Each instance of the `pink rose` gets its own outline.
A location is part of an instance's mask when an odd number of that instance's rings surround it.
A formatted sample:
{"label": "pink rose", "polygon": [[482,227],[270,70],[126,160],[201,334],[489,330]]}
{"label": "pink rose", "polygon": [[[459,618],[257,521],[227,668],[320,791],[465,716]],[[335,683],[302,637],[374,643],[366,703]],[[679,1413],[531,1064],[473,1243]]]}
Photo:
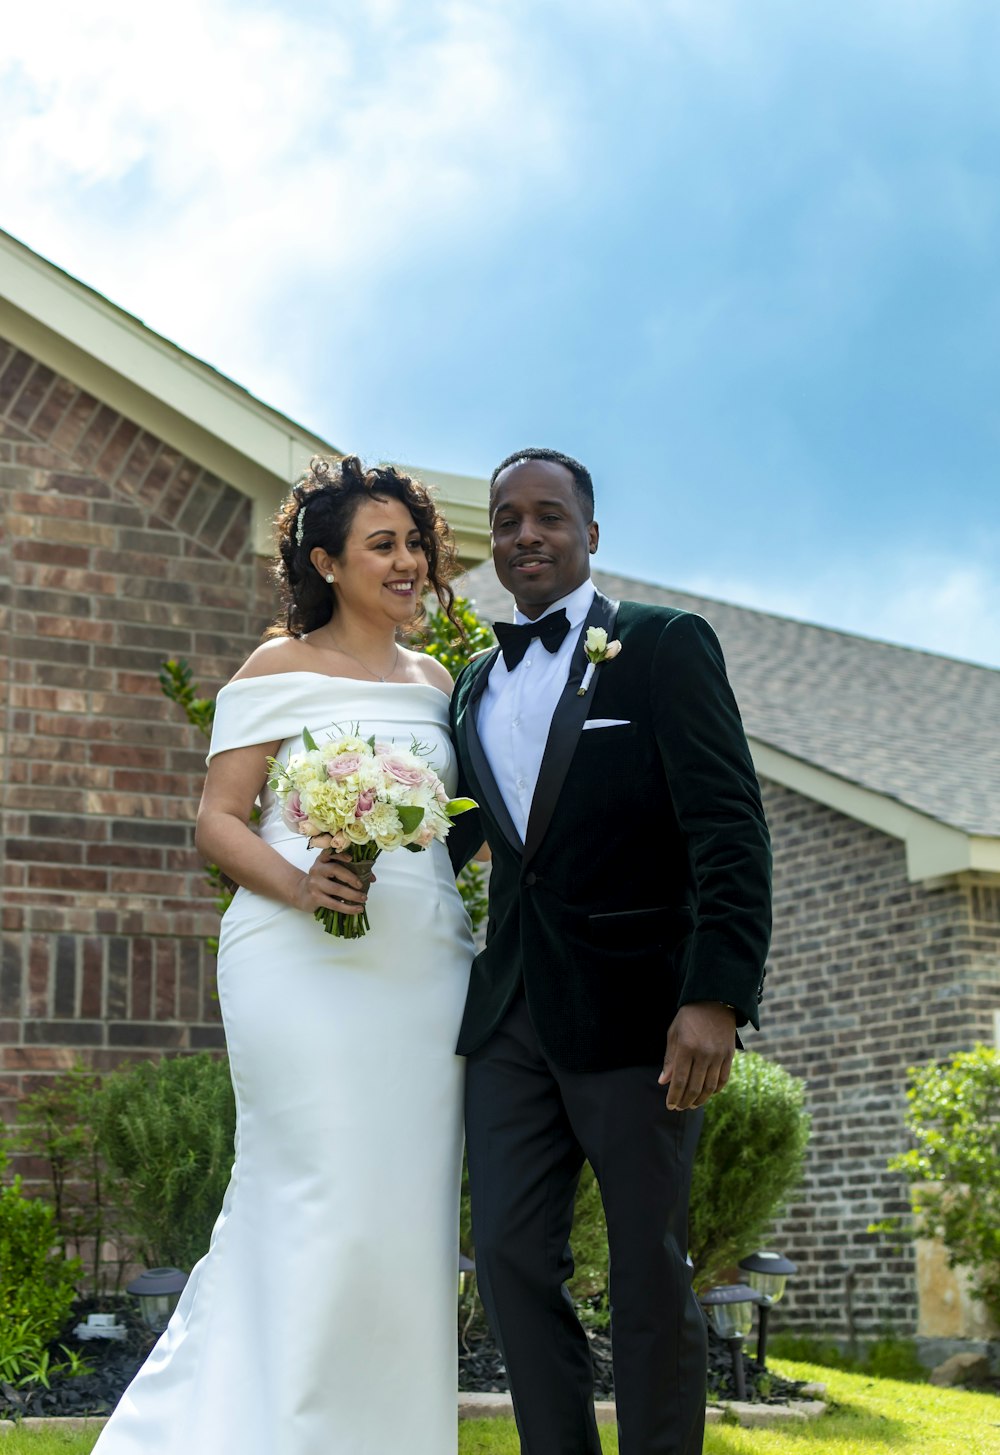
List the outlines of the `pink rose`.
{"label": "pink rose", "polygon": [[424,823],[420,828],[414,841],[423,849],[427,849],[436,837],[433,824]]}
{"label": "pink rose", "polygon": [[300,793],[294,790],[286,799],[283,810],[283,819],[287,826],[299,832],[307,816],[301,805]]}
{"label": "pink rose", "polygon": [[407,786],[418,786],[426,780],[425,770],[420,766],[411,765],[401,758],[390,756],[386,756],[383,761],[383,767],[389,774],[399,782]]}
{"label": "pink rose", "polygon": [[357,771],[361,763],[361,755],[355,751],[338,755],[327,763],[327,773],[329,778],[337,780],[343,780]]}
{"label": "pink rose", "polygon": [[360,818],[366,813],[370,812],[374,806],[376,799],[376,793],[375,789],[368,789],[359,796],[355,812],[355,817]]}

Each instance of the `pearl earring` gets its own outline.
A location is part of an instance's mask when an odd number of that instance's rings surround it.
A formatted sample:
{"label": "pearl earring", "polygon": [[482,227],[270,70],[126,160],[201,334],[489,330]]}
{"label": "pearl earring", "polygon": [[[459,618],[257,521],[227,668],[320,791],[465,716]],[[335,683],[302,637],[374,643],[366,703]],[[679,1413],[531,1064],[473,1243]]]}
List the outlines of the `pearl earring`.
{"label": "pearl earring", "polygon": [[325,578],[326,582],[330,584],[334,584],[334,578],[333,574],[327,574]]}

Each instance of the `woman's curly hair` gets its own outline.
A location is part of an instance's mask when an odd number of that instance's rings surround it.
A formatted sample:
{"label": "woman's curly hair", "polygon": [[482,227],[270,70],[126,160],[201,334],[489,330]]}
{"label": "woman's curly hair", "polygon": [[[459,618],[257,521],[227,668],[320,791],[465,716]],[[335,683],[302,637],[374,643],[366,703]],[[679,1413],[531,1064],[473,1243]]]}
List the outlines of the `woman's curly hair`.
{"label": "woman's curly hair", "polygon": [[[436,507],[426,486],[391,465],[365,469],[358,457],[351,454],[335,461],[314,455],[307,471],[296,483],[277,516],[278,556],[274,567],[284,611],[266,635],[300,637],[330,622],[336,608],[335,595],[310,560],[310,553],[319,546],[336,559],[343,553],[357,509],[367,500],[397,499],[411,514],[427,560],[429,584],[450,621],[463,636],[461,624],[454,613],[454,594],[449,583],[460,571],[451,530]],[[417,629],[427,613],[420,602],[413,623]]]}

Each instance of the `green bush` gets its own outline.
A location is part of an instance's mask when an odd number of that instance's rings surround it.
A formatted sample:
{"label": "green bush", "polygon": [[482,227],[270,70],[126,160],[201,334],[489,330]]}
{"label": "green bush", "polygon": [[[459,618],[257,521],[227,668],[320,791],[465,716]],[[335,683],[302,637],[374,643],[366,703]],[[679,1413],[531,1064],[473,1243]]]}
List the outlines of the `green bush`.
{"label": "green bush", "polygon": [[689,1226],[689,1249],[695,1266],[695,1284],[700,1290],[718,1281],[733,1264],[756,1247],[801,1177],[809,1131],[809,1117],[804,1108],[804,1083],[758,1053],[743,1052],[736,1055],[729,1084],[706,1104],[704,1124],[694,1167]]}
{"label": "green bush", "polygon": [[970,1269],[973,1295],[983,1301],[994,1318],[1000,1320],[1000,1053],[981,1045],[971,1051],[959,1053],[943,1064],[932,1063],[910,1069],[905,1122],[917,1146],[890,1159],[889,1168],[903,1172],[913,1186],[914,1224],[910,1231],[918,1237],[942,1240],[952,1265]]}
{"label": "green bush", "polygon": [[608,1288],[608,1269],[609,1265],[606,1223],[599,1185],[588,1163],[583,1170],[575,1202],[573,1227],[571,1239],[575,1268],[574,1275],[569,1284],[571,1294],[578,1303],[606,1307]]}
{"label": "green bush", "polygon": [[227,1063],[204,1053],[137,1065],[108,1075],[95,1102],[98,1148],[119,1180],[122,1196],[121,1213],[126,1233],[134,1238],[141,1258],[152,1266],[175,1265],[187,1271],[206,1252],[232,1168],[236,1108]]}
{"label": "green bush", "polygon": [[[38,1368],[46,1347],[64,1325],[76,1293],[76,1283],[81,1270],[79,1259],[67,1259],[59,1248],[53,1208],[41,1200],[24,1196],[19,1176],[0,1187],[0,1378],[14,1384]],[[0,1172],[5,1164],[5,1156],[0,1150]]]}
{"label": "green bush", "polygon": [[873,1342],[864,1349],[861,1361],[862,1372],[870,1373],[873,1377],[908,1381],[922,1381],[927,1379],[927,1370],[921,1362],[914,1341],[887,1335]]}
{"label": "green bush", "polygon": [[857,1357],[850,1357],[835,1340],[787,1332],[778,1332],[768,1336],[768,1358],[784,1359],[869,1375],[873,1377],[925,1383],[928,1372],[919,1358],[915,1341],[888,1335],[863,1346]]}
{"label": "green bush", "polygon": [[[89,1282],[97,1294],[119,1289],[123,1270],[130,1258],[128,1246],[124,1245],[117,1208],[122,1200],[98,1150],[95,1126],[95,1107],[99,1092],[99,1077],[79,1065],[23,1098],[17,1109],[17,1127],[11,1138],[13,1147],[43,1160],[48,1168],[55,1225],[64,1252],[87,1253]],[[107,1242],[118,1244],[119,1260],[111,1266],[101,1260]]]}
{"label": "green bush", "polygon": [[492,629],[478,617],[467,599],[456,596],[453,609],[465,632],[464,643],[458,636],[451,622],[440,607],[428,612],[423,628],[411,640],[410,645],[417,650],[424,650],[443,664],[455,680],[473,656],[496,645]]}
{"label": "green bush", "polygon": [[[810,1122],[803,1106],[804,1084],[761,1056],[745,1052],[737,1055],[729,1085],[708,1103],[693,1176],[689,1242],[699,1289],[716,1282],[740,1257],[753,1250],[801,1176]],[[584,1169],[576,1199],[571,1241],[576,1269],[568,1288],[579,1305],[600,1311],[607,1303],[609,1262],[606,1223],[598,1185],[589,1164]],[[466,1187],[463,1182],[463,1249],[472,1254]]]}

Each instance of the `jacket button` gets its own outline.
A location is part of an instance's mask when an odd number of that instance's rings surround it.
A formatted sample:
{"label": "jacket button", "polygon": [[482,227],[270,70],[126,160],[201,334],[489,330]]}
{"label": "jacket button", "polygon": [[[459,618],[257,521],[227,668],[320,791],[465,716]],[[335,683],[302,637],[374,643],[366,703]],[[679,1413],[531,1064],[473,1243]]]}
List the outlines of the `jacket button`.
{"label": "jacket button", "polygon": [[530,887],[534,886],[537,881],[537,875],[532,871],[528,871],[524,877],[524,882],[526,886]]}

